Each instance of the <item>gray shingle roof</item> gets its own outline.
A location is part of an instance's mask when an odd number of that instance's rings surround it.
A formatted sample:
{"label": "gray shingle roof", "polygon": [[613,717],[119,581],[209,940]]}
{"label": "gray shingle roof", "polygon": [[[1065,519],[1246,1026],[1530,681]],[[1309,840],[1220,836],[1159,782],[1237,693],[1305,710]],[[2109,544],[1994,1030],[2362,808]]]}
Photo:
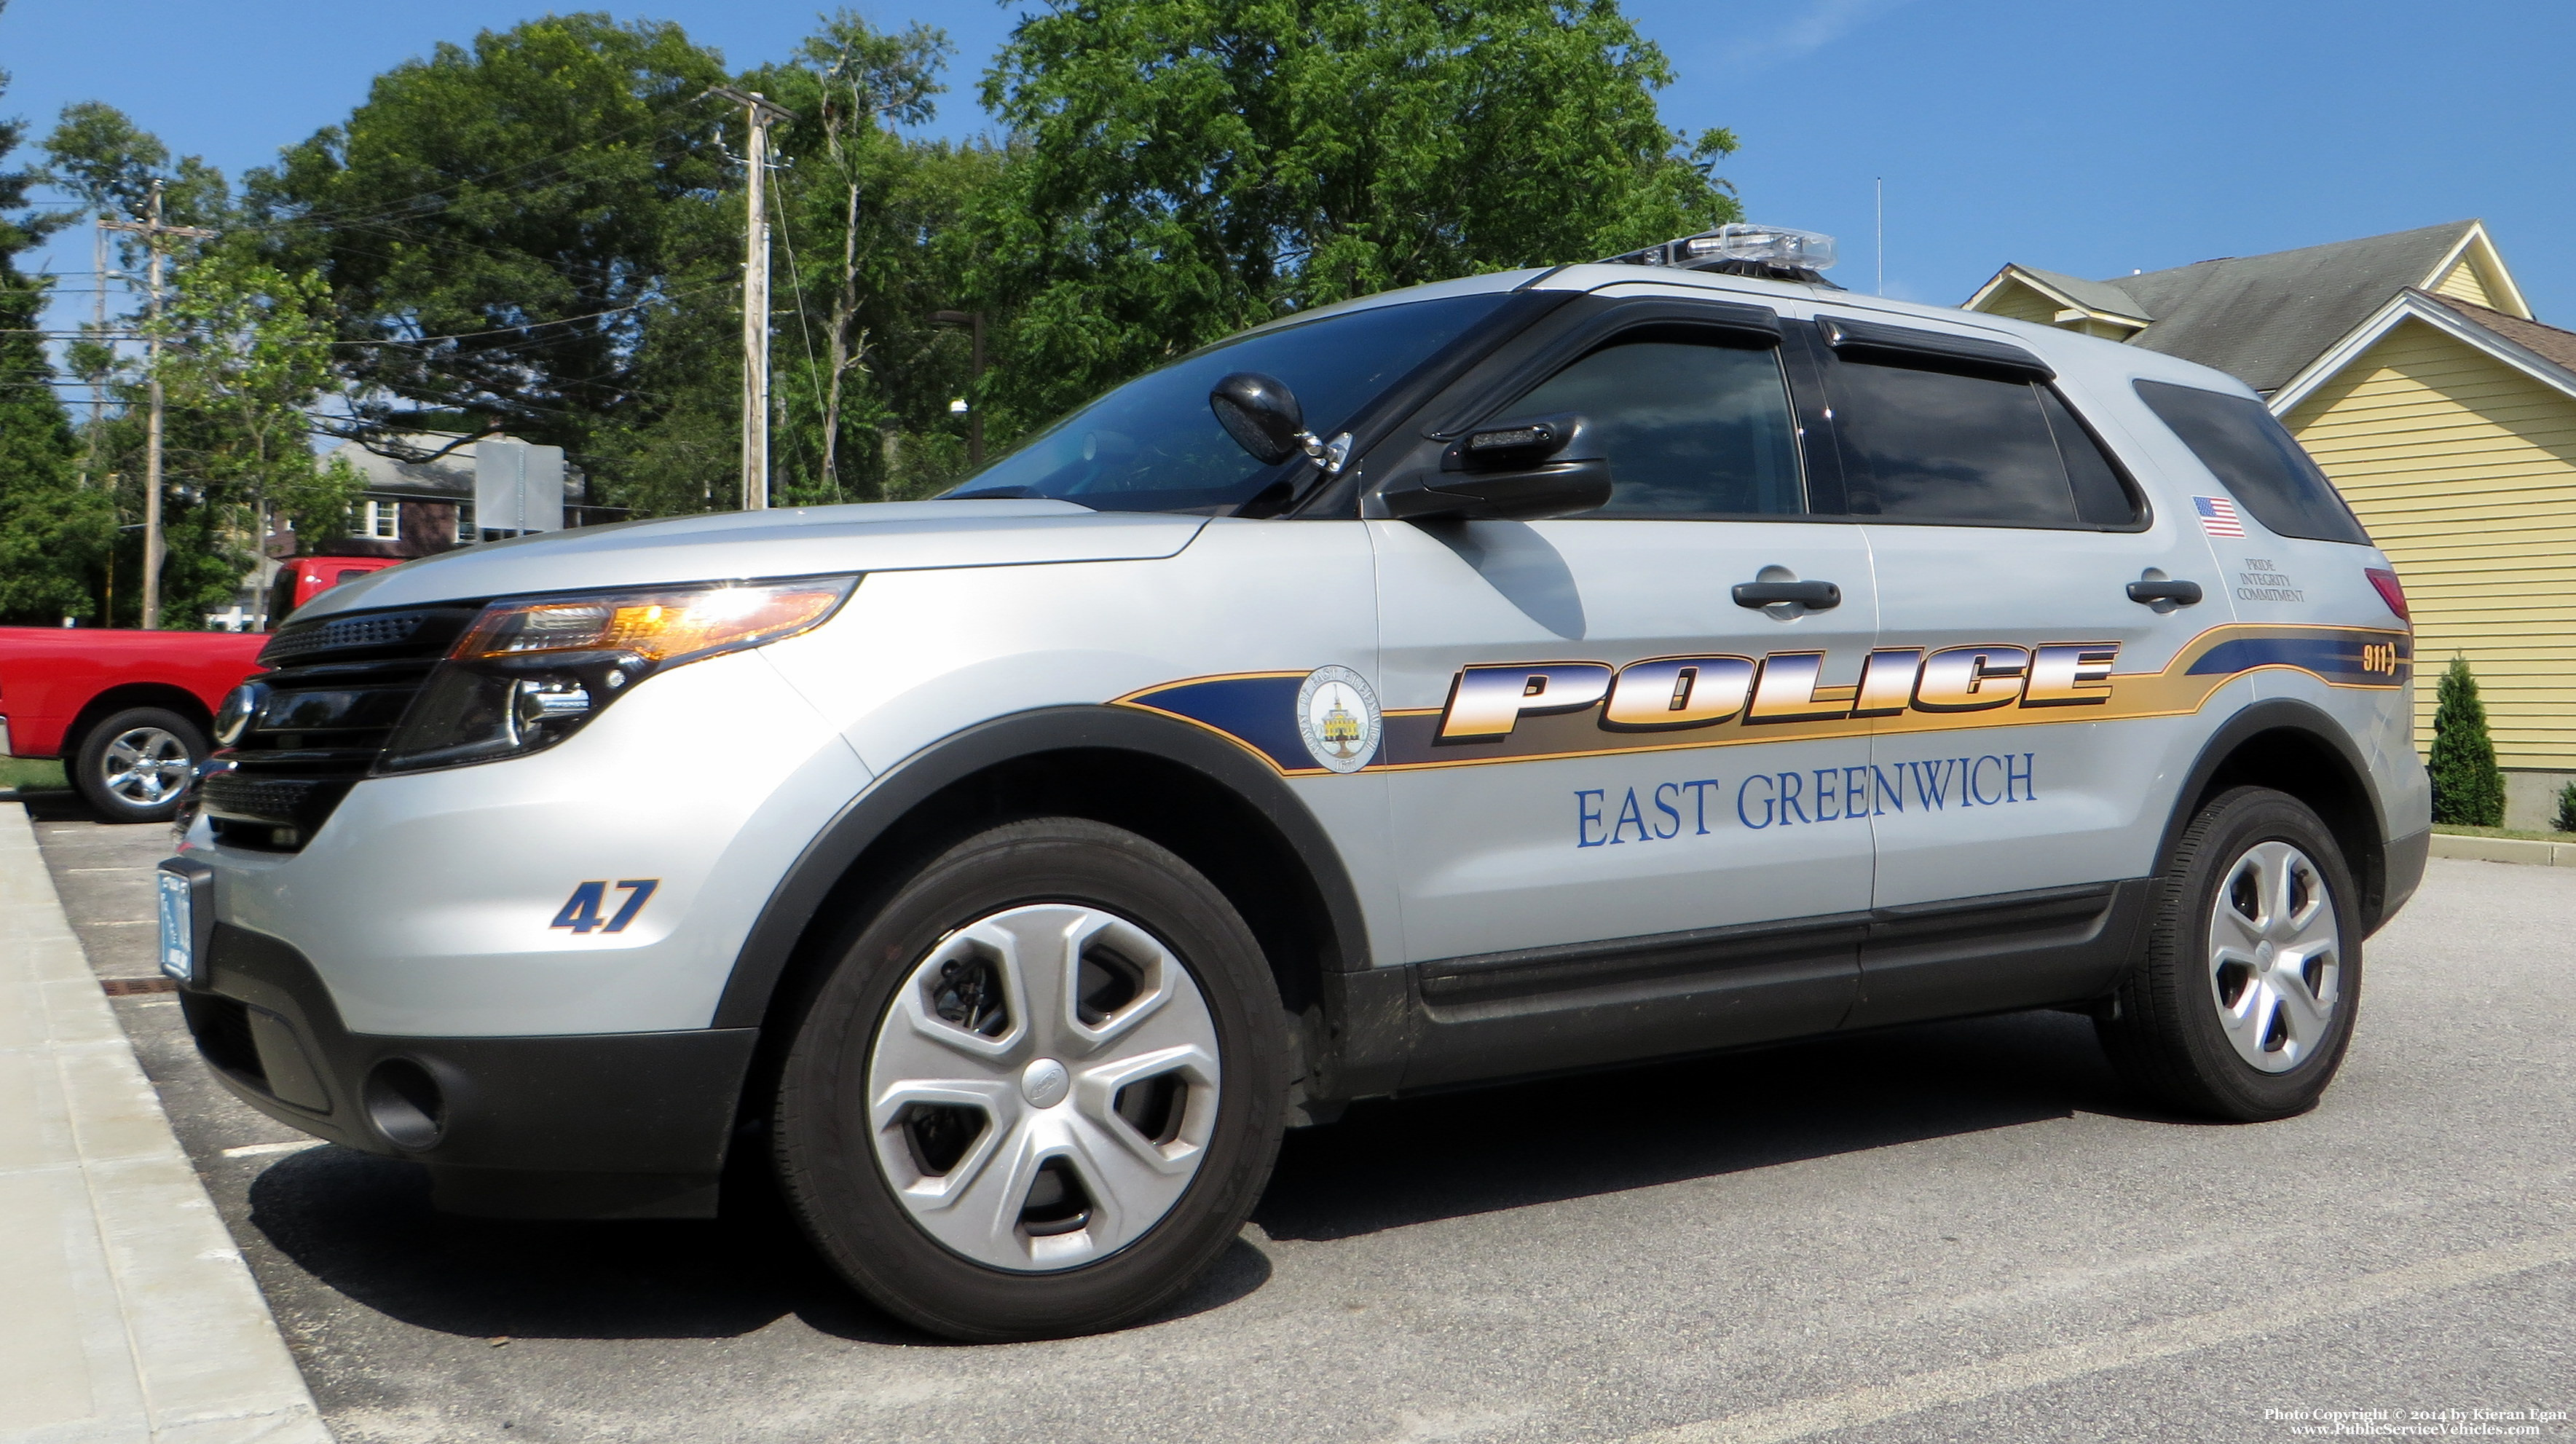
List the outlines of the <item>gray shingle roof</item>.
{"label": "gray shingle roof", "polygon": [[2514,316],[2504,312],[2449,296],[2428,293],[2428,298],[2462,315],[2482,327],[2520,345],[2531,352],[2570,370],[2576,370],[2576,333]]}
{"label": "gray shingle roof", "polygon": [[2140,319],[2149,319],[2136,300],[2113,283],[2093,281],[2027,266],[2019,266],[2022,273],[2058,291],[2080,306],[2099,312]]}
{"label": "gray shingle roof", "polygon": [[2129,297],[2128,312],[2153,321],[2131,343],[2228,372],[2268,395],[2405,288],[2418,286],[2477,222],[2460,222],[2249,257],[2220,259],[2097,283]]}

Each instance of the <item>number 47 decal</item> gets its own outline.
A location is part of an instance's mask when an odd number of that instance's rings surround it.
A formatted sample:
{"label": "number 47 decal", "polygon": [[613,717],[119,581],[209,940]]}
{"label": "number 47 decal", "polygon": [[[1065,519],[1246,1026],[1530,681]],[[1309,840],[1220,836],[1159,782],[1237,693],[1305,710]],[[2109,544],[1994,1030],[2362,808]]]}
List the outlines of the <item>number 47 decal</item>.
{"label": "number 47 decal", "polygon": [[659,879],[618,880],[613,886],[628,893],[612,917],[603,917],[602,909],[610,883],[604,880],[580,882],[549,926],[586,935],[596,930],[611,933],[621,932],[631,923],[658,887]]}

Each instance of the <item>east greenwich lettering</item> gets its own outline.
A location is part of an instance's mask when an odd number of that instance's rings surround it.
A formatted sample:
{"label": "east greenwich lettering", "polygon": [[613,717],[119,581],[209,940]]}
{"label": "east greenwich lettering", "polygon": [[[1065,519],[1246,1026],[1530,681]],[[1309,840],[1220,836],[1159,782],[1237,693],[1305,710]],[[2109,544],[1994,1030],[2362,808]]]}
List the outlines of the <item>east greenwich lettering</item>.
{"label": "east greenwich lettering", "polygon": [[[1894,813],[1935,813],[2036,801],[2034,753],[2027,752],[1751,774],[1733,788],[1733,809],[1740,826],[1751,829],[1857,820]],[[1714,820],[1723,824],[1726,791],[1721,778],[1657,783],[1643,790],[1628,787],[1615,805],[1609,789],[1576,789],[1577,847],[1593,847],[1706,835],[1712,831],[1711,793],[1721,799]]]}

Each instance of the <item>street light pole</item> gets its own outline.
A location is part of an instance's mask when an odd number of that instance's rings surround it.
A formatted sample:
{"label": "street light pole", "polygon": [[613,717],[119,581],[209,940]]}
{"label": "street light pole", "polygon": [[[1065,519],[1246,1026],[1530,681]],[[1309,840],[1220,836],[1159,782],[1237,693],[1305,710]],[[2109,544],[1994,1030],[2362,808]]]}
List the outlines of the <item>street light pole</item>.
{"label": "street light pole", "polygon": [[742,488],[744,510],[764,509],[769,505],[770,297],[769,229],[766,216],[767,132],[771,123],[795,120],[794,113],[767,101],[761,94],[719,84],[707,92],[746,107],[748,119],[746,210],[746,259],[744,265],[743,318]]}
{"label": "street light pole", "polygon": [[942,310],[931,313],[927,319],[938,325],[971,327],[971,342],[969,426],[969,459],[971,465],[981,466],[984,458],[984,436],[982,418],[981,378],[985,369],[985,313]]}

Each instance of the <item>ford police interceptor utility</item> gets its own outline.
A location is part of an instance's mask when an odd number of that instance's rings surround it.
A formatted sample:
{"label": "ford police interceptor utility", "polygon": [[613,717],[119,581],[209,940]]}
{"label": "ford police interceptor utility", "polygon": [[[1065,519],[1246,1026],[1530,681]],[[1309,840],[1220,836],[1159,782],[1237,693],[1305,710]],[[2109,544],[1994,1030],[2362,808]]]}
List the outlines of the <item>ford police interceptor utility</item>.
{"label": "ford police interceptor utility", "polygon": [[2126,1077],[2168,1107],[2227,1120],[2278,1119],[2314,1103],[2354,1029],[2365,939],[2411,895],[2428,849],[2428,786],[2411,741],[2411,634],[2397,577],[2319,472],[2239,382],[2149,350],[1839,291],[1815,275],[1826,238],[1737,226],[1606,263],[1458,280],[1313,311],[1217,343],[1110,392],[937,501],[674,518],[491,544],[383,571],[320,596],[279,631],[217,720],[221,755],[162,879],[164,957],[204,1057],[253,1106],[336,1143],[425,1164],[442,1207],[521,1217],[706,1216],[729,1158],[771,1165],[822,1253],[868,1297],[930,1331],[988,1340],[1114,1327],[1166,1305],[1238,1232],[1288,1126],[1325,1121],[1352,1099],[1925,1020],[2048,1006],[2089,1011]]}

